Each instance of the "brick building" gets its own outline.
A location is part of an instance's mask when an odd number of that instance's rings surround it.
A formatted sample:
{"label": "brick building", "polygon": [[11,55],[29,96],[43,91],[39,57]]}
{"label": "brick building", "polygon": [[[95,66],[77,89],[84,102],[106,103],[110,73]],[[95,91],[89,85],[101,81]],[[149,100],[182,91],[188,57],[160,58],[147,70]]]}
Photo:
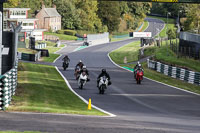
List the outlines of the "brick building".
{"label": "brick building", "polygon": [[38,20],[38,28],[42,29],[53,30],[51,31],[56,31],[61,29],[61,15],[57,12],[55,4],[53,8],[45,8],[45,5],[42,5],[42,9],[37,13],[36,17]]}

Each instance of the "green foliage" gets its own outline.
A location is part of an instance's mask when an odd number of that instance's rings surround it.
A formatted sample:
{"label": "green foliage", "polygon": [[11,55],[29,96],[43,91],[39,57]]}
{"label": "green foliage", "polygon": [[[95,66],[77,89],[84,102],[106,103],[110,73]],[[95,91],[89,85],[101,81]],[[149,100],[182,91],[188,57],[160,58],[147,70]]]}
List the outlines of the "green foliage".
{"label": "green foliage", "polygon": [[57,33],[60,34],[64,34],[68,35],[75,36],[75,35],[77,32],[73,30],[58,30]]}
{"label": "green foliage", "polygon": [[8,2],[4,3],[4,7],[7,8],[12,8],[18,6],[20,0],[8,0]]}
{"label": "green foliage", "polygon": [[170,39],[175,39],[176,37],[176,33],[175,29],[170,28],[167,32],[169,40]]}
{"label": "green foliage", "polygon": [[[29,17],[34,17],[37,12],[42,8],[42,4],[44,4],[46,8],[52,8],[55,3],[57,10],[62,17],[61,21],[62,23],[62,29],[79,30],[89,31],[98,33],[105,32],[123,31],[131,29],[136,29],[138,25],[142,22],[146,15],[144,14],[148,13],[151,6],[151,4],[147,3],[141,3],[143,2],[137,3],[133,2],[115,1],[110,2],[112,1],[80,0],[10,0],[6,3],[5,3],[4,7],[11,7],[28,8],[32,9],[29,12]],[[119,25],[121,21],[124,24],[120,25]],[[61,31],[57,32],[63,34],[63,32]],[[126,16],[124,21],[124,18],[125,14]],[[71,31],[69,35],[72,35]]]}
{"label": "green foliage", "polygon": [[194,4],[196,5],[192,5],[192,8],[188,11],[186,16],[187,18],[185,22],[184,23],[184,30],[195,30],[193,29],[198,30],[199,35],[200,33],[200,14],[199,9],[200,11],[200,5]]}
{"label": "green foliage", "polygon": [[64,34],[64,30],[58,30],[57,33],[60,34]]}
{"label": "green foliage", "polygon": [[119,2],[115,1],[106,1],[108,2],[103,1],[99,1],[98,7],[99,11],[98,9],[98,15],[101,19],[103,24],[106,25],[107,25],[109,33],[110,32],[117,31],[119,27],[120,21],[120,7]]}
{"label": "green foliage", "polygon": [[76,32],[77,31],[71,30],[64,30],[64,34],[69,35],[75,36]]}

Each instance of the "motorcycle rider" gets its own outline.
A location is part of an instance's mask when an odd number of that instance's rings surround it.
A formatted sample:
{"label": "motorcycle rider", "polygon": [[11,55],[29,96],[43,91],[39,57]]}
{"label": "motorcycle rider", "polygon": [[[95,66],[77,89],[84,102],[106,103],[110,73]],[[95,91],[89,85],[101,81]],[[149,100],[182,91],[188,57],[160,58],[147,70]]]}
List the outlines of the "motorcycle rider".
{"label": "motorcycle rider", "polygon": [[80,68],[81,69],[82,69],[84,65],[82,61],[80,60],[76,66],[76,67],[79,66]]}
{"label": "motorcycle rider", "polygon": [[64,68],[66,63],[68,65],[70,61],[69,57],[67,56],[69,55],[65,55],[63,59],[62,58],[63,64],[63,66]]}
{"label": "motorcycle rider", "polygon": [[106,69],[102,69],[102,71],[99,75],[97,79],[97,87],[99,87],[100,78],[104,76],[106,76],[108,79],[108,85],[111,85],[110,76],[106,71]]}
{"label": "motorcycle rider", "polygon": [[87,81],[90,81],[89,76],[89,72],[86,67],[87,66],[83,66],[80,72],[80,74],[84,72],[86,73],[87,77]]}
{"label": "motorcycle rider", "polygon": [[69,57],[67,56],[69,55],[65,55],[63,59],[62,59],[65,63],[69,63],[70,61]]}
{"label": "motorcycle rider", "polygon": [[138,61],[135,67],[134,68],[134,76],[136,79],[136,74],[137,70],[142,70],[144,72],[143,68],[139,61]]}

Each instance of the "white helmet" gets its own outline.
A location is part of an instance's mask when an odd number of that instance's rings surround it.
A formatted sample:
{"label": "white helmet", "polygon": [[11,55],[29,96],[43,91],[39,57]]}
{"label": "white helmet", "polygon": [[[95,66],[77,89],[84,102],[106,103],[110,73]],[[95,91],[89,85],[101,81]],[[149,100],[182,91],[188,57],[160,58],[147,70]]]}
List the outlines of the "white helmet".
{"label": "white helmet", "polygon": [[141,64],[139,64],[138,67],[141,67]]}
{"label": "white helmet", "polygon": [[78,62],[83,62],[81,60]]}
{"label": "white helmet", "polygon": [[86,69],[86,66],[83,66],[84,69]]}
{"label": "white helmet", "polygon": [[138,64],[140,64],[139,60],[137,63]]}

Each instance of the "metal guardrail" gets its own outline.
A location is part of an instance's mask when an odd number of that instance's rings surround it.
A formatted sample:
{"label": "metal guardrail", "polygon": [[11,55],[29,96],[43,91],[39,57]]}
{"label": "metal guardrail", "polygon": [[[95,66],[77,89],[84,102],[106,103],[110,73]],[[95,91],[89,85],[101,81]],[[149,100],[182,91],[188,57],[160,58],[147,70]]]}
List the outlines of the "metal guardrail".
{"label": "metal guardrail", "polygon": [[150,68],[157,71],[158,72],[163,73],[165,75],[178,79],[185,81],[192,84],[200,85],[200,73],[198,72],[191,71],[181,68],[175,67],[160,63],[160,62],[153,61],[148,59],[147,61],[148,63],[148,68]]}
{"label": "metal guardrail", "polygon": [[13,95],[15,95],[16,87],[17,89],[17,75],[18,61],[17,61],[15,66],[9,71],[3,75],[0,75],[0,110],[5,110],[5,108],[6,108],[10,105],[12,98]]}

